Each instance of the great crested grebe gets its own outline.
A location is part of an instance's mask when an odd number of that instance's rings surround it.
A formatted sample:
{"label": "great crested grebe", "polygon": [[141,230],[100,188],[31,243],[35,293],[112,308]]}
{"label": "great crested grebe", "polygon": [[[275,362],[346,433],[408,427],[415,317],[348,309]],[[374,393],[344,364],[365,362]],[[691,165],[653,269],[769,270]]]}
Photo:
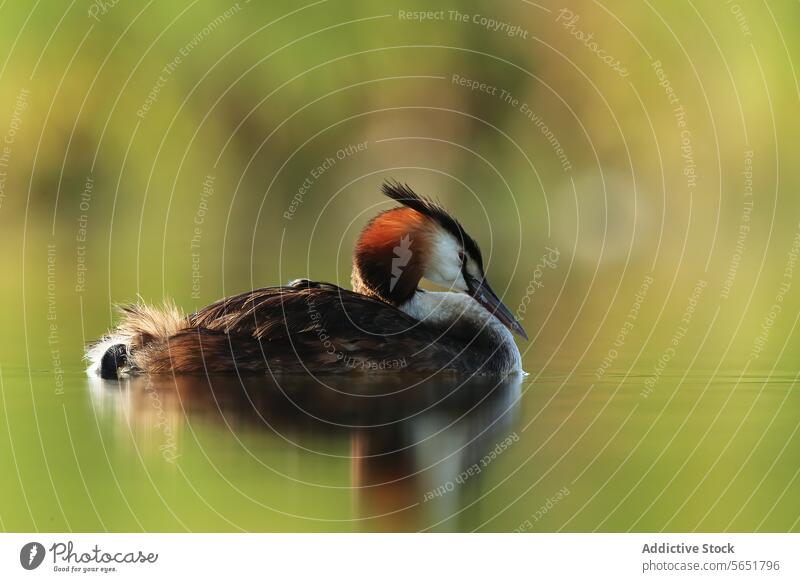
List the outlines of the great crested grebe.
{"label": "great crested grebe", "polygon": [[[140,304],[121,308],[122,320],[115,329],[88,349],[89,370],[106,379],[139,374],[192,373],[196,374],[293,372],[332,373],[367,371],[456,372],[502,375],[521,371],[521,358],[511,331],[527,339],[524,330],[486,282],[480,249],[455,218],[434,202],[413,192],[407,185],[386,182],[382,193],[403,205],[378,214],[360,233],[353,255],[352,292],[331,284],[299,279],[285,286],[263,288],[222,299],[186,317],[171,303],[159,309]],[[422,279],[450,288],[450,292],[430,292],[418,288]]]}

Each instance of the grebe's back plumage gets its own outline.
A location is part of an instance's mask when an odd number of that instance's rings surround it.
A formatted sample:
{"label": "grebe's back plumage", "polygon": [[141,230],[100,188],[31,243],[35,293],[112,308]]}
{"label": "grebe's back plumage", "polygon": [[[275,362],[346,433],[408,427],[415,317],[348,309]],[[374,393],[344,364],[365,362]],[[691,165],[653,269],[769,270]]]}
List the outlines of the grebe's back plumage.
{"label": "grebe's back plumage", "polygon": [[[485,281],[480,250],[457,221],[440,206],[399,184],[384,184],[384,193],[403,205],[377,215],[361,233],[353,257],[352,292],[331,284],[300,280],[284,286],[259,289],[222,299],[186,317],[172,304],[160,309],[139,305],[123,307],[118,328],[89,348],[90,370],[112,379],[124,374],[196,373],[343,372],[393,370],[429,373],[444,370],[467,373],[502,374],[521,371],[520,355],[509,329],[525,334]],[[422,278],[453,288],[456,292],[426,292],[417,287]]]}

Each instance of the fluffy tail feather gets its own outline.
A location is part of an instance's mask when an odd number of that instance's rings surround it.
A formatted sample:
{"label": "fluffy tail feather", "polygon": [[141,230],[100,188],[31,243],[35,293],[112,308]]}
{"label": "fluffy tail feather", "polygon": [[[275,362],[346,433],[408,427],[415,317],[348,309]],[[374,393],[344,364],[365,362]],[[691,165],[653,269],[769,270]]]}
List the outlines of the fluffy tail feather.
{"label": "fluffy tail feather", "polygon": [[104,378],[114,378],[148,370],[148,354],[162,351],[168,342],[169,338],[188,328],[190,324],[184,314],[173,303],[166,303],[160,309],[140,303],[134,305],[122,306],[118,308],[121,320],[117,327],[104,337],[88,347],[85,357],[89,363],[88,372],[98,374]]}

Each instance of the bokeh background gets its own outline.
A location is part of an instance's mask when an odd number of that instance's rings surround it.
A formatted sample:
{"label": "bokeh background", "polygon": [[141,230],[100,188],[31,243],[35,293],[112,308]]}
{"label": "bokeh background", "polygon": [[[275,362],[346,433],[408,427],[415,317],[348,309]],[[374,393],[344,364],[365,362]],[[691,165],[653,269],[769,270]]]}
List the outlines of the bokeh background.
{"label": "bokeh background", "polygon": [[[800,171],[797,160],[800,43],[798,2],[527,2],[395,2],[55,1],[0,2],[0,302],[0,372],[4,413],[0,418],[0,527],[10,530],[165,530],[517,529],[565,486],[571,493],[526,530],[800,530],[800,400],[796,388],[800,307]],[[395,177],[451,207],[483,248],[490,280],[528,330],[519,418],[535,427],[481,476],[481,493],[433,516],[384,523],[378,510],[353,519],[355,493],[348,487],[350,438],[340,435],[337,467],[299,447],[274,443],[258,425],[240,442],[235,426],[195,423],[180,403],[168,410],[182,449],[182,464],[165,463],[158,449],[159,411],[146,405],[143,425],[107,412],[83,376],[82,347],[113,324],[113,304],[169,297],[188,312],[222,296],[303,276],[349,286],[350,250],[361,226],[388,203],[379,194],[380,183]],[[336,473],[344,489],[315,488]],[[263,462],[255,469],[248,464],[255,449]],[[306,485],[278,476],[298,474]]]}

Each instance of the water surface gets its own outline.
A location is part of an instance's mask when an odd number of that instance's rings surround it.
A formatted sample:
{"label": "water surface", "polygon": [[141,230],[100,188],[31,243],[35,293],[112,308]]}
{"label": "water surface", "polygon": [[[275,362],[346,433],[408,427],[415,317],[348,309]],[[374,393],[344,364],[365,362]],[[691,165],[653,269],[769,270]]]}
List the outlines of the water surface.
{"label": "water surface", "polygon": [[54,389],[53,374],[7,369],[3,371],[0,452],[4,468],[0,521],[6,530],[129,531],[639,531],[783,531],[800,529],[797,417],[800,402],[791,377],[764,380],[757,377],[662,378],[656,390],[644,398],[641,378],[632,374],[595,381],[591,376],[483,378],[419,377],[407,374],[364,375],[357,377],[202,378],[192,377],[107,381],[88,377],[79,370],[64,373],[63,384]]}

